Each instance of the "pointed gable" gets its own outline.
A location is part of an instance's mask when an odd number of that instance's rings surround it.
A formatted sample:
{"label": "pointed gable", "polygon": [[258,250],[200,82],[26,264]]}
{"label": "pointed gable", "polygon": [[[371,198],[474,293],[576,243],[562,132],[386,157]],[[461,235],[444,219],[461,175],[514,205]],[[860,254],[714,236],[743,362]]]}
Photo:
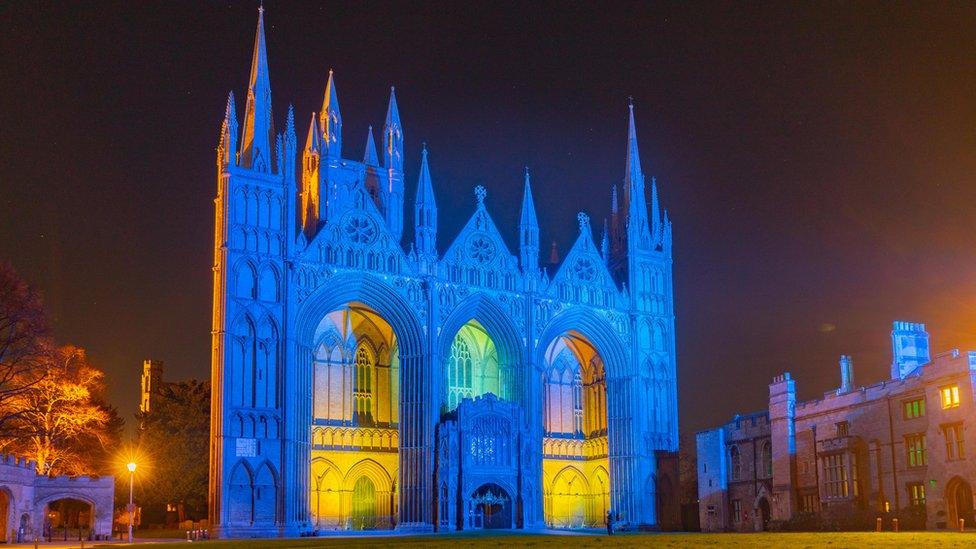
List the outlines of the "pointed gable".
{"label": "pointed gable", "polygon": [[578,215],[580,234],[549,284],[549,292],[552,297],[562,300],[604,307],[614,305],[619,293],[598,247],[593,240],[589,217],[581,211]]}
{"label": "pointed gable", "polygon": [[478,202],[475,212],[443,256],[442,265],[442,276],[455,283],[467,284],[499,289],[514,290],[518,273],[518,260],[509,250],[484,204],[486,193],[484,187],[478,186],[475,190]]}
{"label": "pointed gable", "polygon": [[312,255],[306,259],[330,263],[343,267],[395,274],[414,274],[415,270],[397,239],[389,230],[384,217],[379,211],[372,196],[366,188],[363,181],[359,180],[353,186],[347,199],[341,202],[334,213],[330,211],[326,225],[312,240],[305,253]]}

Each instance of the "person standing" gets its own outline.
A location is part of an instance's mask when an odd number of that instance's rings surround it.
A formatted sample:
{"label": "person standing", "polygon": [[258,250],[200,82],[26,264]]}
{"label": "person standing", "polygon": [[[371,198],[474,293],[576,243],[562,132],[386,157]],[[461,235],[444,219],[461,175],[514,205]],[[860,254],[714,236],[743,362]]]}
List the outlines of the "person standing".
{"label": "person standing", "polygon": [[607,512],[606,523],[607,532],[608,536],[613,536],[613,520],[614,518],[612,510]]}

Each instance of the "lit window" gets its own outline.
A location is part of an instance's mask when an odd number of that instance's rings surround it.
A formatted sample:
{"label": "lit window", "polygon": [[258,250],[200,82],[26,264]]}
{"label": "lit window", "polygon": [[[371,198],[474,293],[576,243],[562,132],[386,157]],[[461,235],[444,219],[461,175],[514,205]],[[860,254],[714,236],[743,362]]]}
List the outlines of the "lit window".
{"label": "lit window", "polygon": [[963,433],[963,423],[956,423],[942,426],[943,434],[945,438],[946,450],[946,459],[951,461],[965,459],[965,455]]}
{"label": "lit window", "polygon": [[733,522],[737,523],[741,522],[741,507],[740,500],[736,499],[732,501],[732,514]]}
{"label": "lit window", "polygon": [[904,402],[904,419],[912,419],[926,416],[925,415],[925,402],[923,398],[920,398]]}
{"label": "lit window", "polygon": [[832,498],[845,498],[849,496],[849,489],[847,472],[842,454],[828,455],[824,457],[824,478],[825,496]]}
{"label": "lit window", "polygon": [[954,408],[959,406],[960,402],[958,385],[953,385],[951,386],[947,386],[940,389],[941,400],[943,409]]}
{"label": "lit window", "polygon": [[919,467],[927,465],[925,434],[913,434],[905,436],[905,443],[907,454],[908,467]]}
{"label": "lit window", "polygon": [[848,436],[849,432],[849,421],[843,421],[836,424],[836,428],[837,436]]}
{"label": "lit window", "polygon": [[912,506],[925,506],[926,499],[925,494],[925,488],[923,483],[909,483],[908,488],[909,499]]}

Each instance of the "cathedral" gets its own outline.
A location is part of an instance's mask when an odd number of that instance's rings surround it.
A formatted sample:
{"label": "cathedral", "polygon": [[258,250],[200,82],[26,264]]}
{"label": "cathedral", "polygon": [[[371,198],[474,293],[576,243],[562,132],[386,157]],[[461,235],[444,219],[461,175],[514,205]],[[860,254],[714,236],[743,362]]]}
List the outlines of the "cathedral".
{"label": "cathedral", "polygon": [[[459,235],[438,234],[437,183],[427,149],[421,150],[419,173],[406,177],[403,127],[392,88],[379,141],[363,123],[355,133],[366,141],[359,161],[343,155],[343,139],[352,133],[342,117],[335,79],[329,72],[321,110],[311,116],[304,145],[299,144],[294,113],[289,107],[281,133],[275,127],[263,9],[260,9],[242,121],[232,92],[228,98],[217,150],[212,337],[212,423],[210,463],[210,521],[218,537],[302,536],[338,530],[452,531],[485,528],[601,528],[610,510],[625,528],[659,528],[676,512],[677,477],[661,464],[672,460],[678,445],[671,222],[658,203],[655,180],[646,191],[631,104],[623,179],[607,191],[612,213],[597,237],[587,213],[578,213],[578,237],[559,265],[540,268],[539,229],[528,170],[523,185],[517,245],[510,248],[492,218],[490,194],[481,185],[473,190],[475,206]],[[412,240],[404,239],[404,221],[414,223]],[[410,196],[412,216],[404,213]]]}

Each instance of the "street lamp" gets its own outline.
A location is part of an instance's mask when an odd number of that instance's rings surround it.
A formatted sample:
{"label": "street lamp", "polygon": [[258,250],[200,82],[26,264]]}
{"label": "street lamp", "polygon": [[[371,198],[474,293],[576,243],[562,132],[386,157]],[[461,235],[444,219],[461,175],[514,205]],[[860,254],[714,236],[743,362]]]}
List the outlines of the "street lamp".
{"label": "street lamp", "polygon": [[129,462],[126,467],[130,473],[130,489],[128,509],[128,543],[133,543],[133,524],[134,520],[133,516],[134,512],[133,495],[133,487],[134,473],[136,469],[136,462]]}

